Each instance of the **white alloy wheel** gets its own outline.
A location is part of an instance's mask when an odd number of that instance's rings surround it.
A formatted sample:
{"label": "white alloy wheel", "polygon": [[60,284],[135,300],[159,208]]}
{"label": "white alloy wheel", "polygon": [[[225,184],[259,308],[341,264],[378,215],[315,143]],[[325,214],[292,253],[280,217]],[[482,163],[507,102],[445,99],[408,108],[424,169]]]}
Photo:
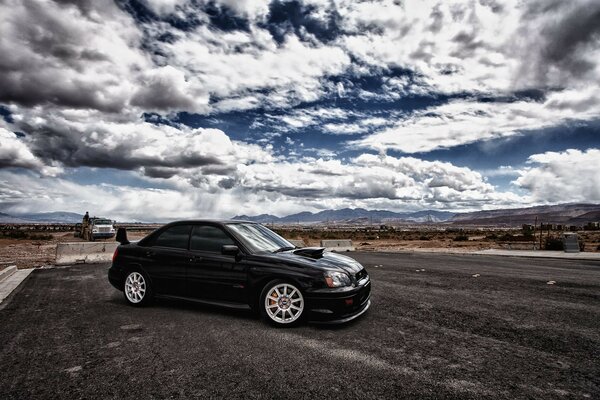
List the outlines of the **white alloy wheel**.
{"label": "white alloy wheel", "polygon": [[271,320],[279,324],[288,324],[297,321],[302,315],[304,308],[304,300],[300,290],[293,285],[288,283],[277,283],[267,291],[264,301],[264,306],[267,314]]}
{"label": "white alloy wheel", "polygon": [[142,274],[138,272],[131,272],[127,277],[125,283],[125,293],[126,297],[131,303],[136,304],[140,303],[145,297],[147,288],[146,283]]}

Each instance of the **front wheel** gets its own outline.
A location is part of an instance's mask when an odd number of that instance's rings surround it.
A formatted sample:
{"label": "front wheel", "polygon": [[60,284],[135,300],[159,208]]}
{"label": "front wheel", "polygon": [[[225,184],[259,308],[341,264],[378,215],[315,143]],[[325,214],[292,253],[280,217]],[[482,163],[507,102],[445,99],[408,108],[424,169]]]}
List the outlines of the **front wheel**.
{"label": "front wheel", "polygon": [[124,284],[124,295],[129,304],[136,306],[140,306],[148,304],[151,298],[151,290],[150,285],[144,274],[138,271],[132,271],[127,274]]}
{"label": "front wheel", "polygon": [[259,306],[263,319],[275,326],[283,327],[296,325],[304,318],[305,301],[300,289],[288,282],[280,280],[273,281],[266,285],[261,294]]}

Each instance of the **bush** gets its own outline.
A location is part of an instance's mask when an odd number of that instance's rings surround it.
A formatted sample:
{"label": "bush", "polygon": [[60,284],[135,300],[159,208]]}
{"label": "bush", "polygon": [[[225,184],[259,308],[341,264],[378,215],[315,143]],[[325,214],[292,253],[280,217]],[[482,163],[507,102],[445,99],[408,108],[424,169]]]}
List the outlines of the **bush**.
{"label": "bush", "polygon": [[425,241],[429,241],[430,239],[430,237],[425,235],[421,235],[419,238],[419,240]]}
{"label": "bush", "polygon": [[545,244],[544,249],[547,250],[555,250],[560,251],[564,250],[564,245],[561,239],[553,238],[548,238],[545,240]]}
{"label": "bush", "polygon": [[6,231],[2,232],[2,236],[6,238],[17,239],[25,239],[28,237],[28,233],[24,231],[16,230],[9,230],[11,231]]}
{"label": "bush", "polygon": [[455,241],[468,241],[469,239],[469,237],[467,235],[461,234],[457,236],[452,240]]}
{"label": "bush", "polygon": [[51,240],[53,236],[50,234],[31,234],[30,236],[29,234],[29,239],[34,240]]}
{"label": "bush", "polygon": [[12,230],[8,231],[2,231],[1,236],[5,238],[27,240],[25,239],[34,240],[50,240],[54,237],[50,234],[37,234],[19,230]]}
{"label": "bush", "polygon": [[516,239],[522,239],[524,241],[529,241],[534,242],[536,241],[536,237],[532,236],[533,235],[529,236],[524,235],[520,237],[518,236],[517,235]]}

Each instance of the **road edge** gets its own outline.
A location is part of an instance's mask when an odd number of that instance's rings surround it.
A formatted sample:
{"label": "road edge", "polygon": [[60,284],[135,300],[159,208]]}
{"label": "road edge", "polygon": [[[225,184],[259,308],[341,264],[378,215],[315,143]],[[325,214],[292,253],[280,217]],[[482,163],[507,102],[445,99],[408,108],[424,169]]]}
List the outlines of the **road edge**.
{"label": "road edge", "polygon": [[0,310],[4,309],[10,302],[15,295],[21,290],[24,285],[24,283],[27,279],[33,272],[35,268],[25,269],[17,270],[11,274],[0,281]]}

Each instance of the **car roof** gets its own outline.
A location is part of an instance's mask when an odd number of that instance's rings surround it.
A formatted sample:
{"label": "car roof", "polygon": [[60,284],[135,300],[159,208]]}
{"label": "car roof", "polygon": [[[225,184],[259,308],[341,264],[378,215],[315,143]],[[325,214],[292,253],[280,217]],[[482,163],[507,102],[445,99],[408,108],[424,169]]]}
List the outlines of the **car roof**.
{"label": "car roof", "polygon": [[222,225],[234,223],[245,223],[256,224],[256,222],[244,220],[222,219],[193,219],[189,220],[179,220],[171,222],[167,225],[173,224],[188,223],[210,223]]}

